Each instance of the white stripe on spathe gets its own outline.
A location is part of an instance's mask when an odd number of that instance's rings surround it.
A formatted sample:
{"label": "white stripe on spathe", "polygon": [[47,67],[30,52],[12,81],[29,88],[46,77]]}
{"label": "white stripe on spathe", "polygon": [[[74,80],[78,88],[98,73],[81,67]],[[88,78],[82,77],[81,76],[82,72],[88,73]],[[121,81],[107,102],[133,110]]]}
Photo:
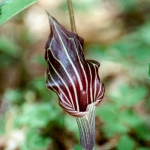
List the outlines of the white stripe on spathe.
{"label": "white stripe on spathe", "polygon": [[47,59],[47,60],[57,75],[63,83],[67,90],[72,103],[73,108],[75,109],[74,102],[73,104],[73,99],[68,86],[66,85],[65,81],[64,81],[56,70],[55,68],[51,63],[49,59]]}
{"label": "white stripe on spathe", "polygon": [[[60,98],[58,93],[57,90],[56,90],[52,87],[51,87],[53,90],[58,96]],[[61,98],[61,100],[65,102],[66,105],[68,105],[68,103],[66,103],[64,99]],[[49,82],[49,84],[50,84],[50,83]],[[69,104],[69,106],[70,106],[70,105]]]}
{"label": "white stripe on spathe", "polygon": [[[69,59],[70,62],[74,70],[77,77],[80,88],[81,92],[83,90],[83,86],[80,78],[77,70],[74,64],[70,58],[70,57],[67,50],[64,45],[62,39],[60,38],[61,41],[63,46],[65,49],[64,49],[68,59]],[[69,40],[73,40],[73,42],[74,42],[73,38],[69,38],[59,27],[59,26],[57,27],[61,30],[62,34],[63,32],[64,34]],[[59,37],[61,37],[59,34],[58,30],[57,29],[56,27],[57,34],[58,33]]]}
{"label": "white stripe on spathe", "polygon": [[97,87],[96,82],[97,84],[97,77],[96,66],[94,66],[95,74],[96,78],[95,76],[94,83],[94,102],[96,99],[96,95]]}
{"label": "white stripe on spathe", "polygon": [[[82,64],[77,50],[77,47],[74,41],[75,48],[76,46],[76,51],[78,58],[79,62],[81,65],[82,70],[85,77],[86,85],[86,93],[88,93],[88,83],[87,76],[84,69],[83,64]],[[88,103],[88,95],[87,97],[87,105]],[[80,44],[80,46],[82,50],[82,46]],[[75,40],[73,39],[72,39],[73,41]],[[78,41],[80,42],[79,39]]]}
{"label": "white stripe on spathe", "polygon": [[[83,65],[82,64],[77,50],[77,48],[74,40],[74,38],[70,38],[59,28],[59,26],[58,27],[64,35],[64,36],[70,40],[73,41],[74,46],[75,45],[76,48],[76,53],[78,57],[78,59],[82,69],[83,68]],[[78,82],[80,87],[81,92],[83,90],[83,85],[82,85],[81,79],[80,79],[77,69],[75,69],[75,66],[73,66],[73,69],[74,69],[75,73],[76,73],[78,80]],[[69,57],[70,64],[72,62],[73,65],[73,62],[71,60],[69,55],[67,49],[65,49],[65,52],[66,52],[68,58]],[[61,40],[62,41],[62,40]],[[63,42],[62,43],[63,43]],[[64,44],[63,44],[64,45]],[[65,46],[64,47],[65,47]],[[84,69],[83,69],[84,70]]]}
{"label": "white stripe on spathe", "polygon": [[[83,90],[83,87],[81,83],[82,83],[79,76],[78,71],[77,71],[75,66],[70,58],[70,57],[64,44],[63,43],[61,36],[60,36],[58,31],[57,28],[58,27],[60,29],[62,33],[64,33],[64,34],[68,39],[69,40],[73,38],[68,38],[68,36],[63,32],[55,22],[55,20],[54,22],[52,18],[52,20],[53,24],[56,30],[56,32],[57,32],[63,47],[67,56],[67,57],[71,64],[74,70],[78,80],[78,82],[80,86],[80,90]],[[57,27],[56,27],[56,26],[57,26]]]}
{"label": "white stripe on spathe", "polygon": [[66,73],[69,79],[70,80],[74,90],[75,97],[76,101],[75,99],[76,102],[78,112],[79,110],[79,106],[78,101],[76,88],[74,83],[71,77],[68,72],[64,66],[61,62],[61,61],[56,58],[53,53],[52,50],[49,50],[51,49],[51,46],[54,39],[54,37],[53,37],[51,42],[50,45],[50,46],[48,50],[52,51],[51,52],[52,55],[54,59],[58,62],[59,62],[59,65],[60,63],[62,67]]}
{"label": "white stripe on spathe", "polygon": [[[52,87],[51,87],[53,90],[58,96],[61,100],[61,101],[65,102],[66,106],[67,105],[69,104],[67,103],[66,102],[64,99],[60,98],[60,97],[57,91]],[[73,107],[71,106],[69,105],[69,107]]]}
{"label": "white stripe on spathe", "polygon": [[90,73],[90,92],[91,102],[93,102],[93,98],[92,87],[92,75],[90,65],[87,63]]}
{"label": "white stripe on spathe", "polygon": [[[72,61],[71,60],[66,48],[65,45],[64,45],[60,35],[59,34],[59,33],[56,26],[58,25],[54,22],[56,21],[52,21],[54,20],[50,17],[51,21],[53,24],[55,28],[57,33],[58,33],[58,35],[63,47],[68,59],[74,70],[77,77],[80,88],[81,91],[83,88],[82,84],[80,83],[82,83],[80,79],[79,75]],[[77,105],[77,109],[79,112],[79,105],[78,101],[77,92],[74,84],[72,80],[72,82],[74,91],[76,104]],[[59,26],[57,27],[61,30],[59,27]],[[62,30],[61,32],[63,32],[65,34]],[[69,38],[68,38],[69,40],[71,39]]]}
{"label": "white stripe on spathe", "polygon": [[[104,88],[101,82],[100,84],[100,88],[97,99],[102,99],[102,98],[104,94]],[[101,89],[102,90],[102,94],[101,91]],[[103,88],[103,91],[102,89]],[[101,93],[101,94],[100,95],[100,93]]]}
{"label": "white stripe on spathe", "polygon": [[[68,103],[68,104],[71,108],[72,105],[68,98],[61,88],[59,86],[57,83],[56,81],[55,83],[55,81],[51,75],[50,73],[50,69],[48,75],[49,75],[54,83],[57,87],[62,93],[66,99]],[[59,95],[57,91],[58,90],[55,90],[52,86],[51,88],[57,93],[58,97]],[[64,100],[62,101],[65,103],[66,103]],[[50,84],[49,80],[48,83]]]}

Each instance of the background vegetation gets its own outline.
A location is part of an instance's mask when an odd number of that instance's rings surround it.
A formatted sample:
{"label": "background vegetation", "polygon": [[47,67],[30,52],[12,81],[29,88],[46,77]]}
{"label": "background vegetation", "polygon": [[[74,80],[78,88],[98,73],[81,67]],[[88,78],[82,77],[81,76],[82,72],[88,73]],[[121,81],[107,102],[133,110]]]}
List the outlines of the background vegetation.
{"label": "background vegetation", "polygon": [[[85,58],[92,59],[99,61],[101,65],[99,72],[101,79],[105,84],[106,92],[105,96],[103,100],[96,110],[96,150],[150,150],[150,73],[149,69],[150,57],[150,1],[142,0],[114,0],[113,2],[108,0],[79,0],[73,2],[75,12],[75,16],[78,34],[85,39]],[[46,64],[43,57],[44,55],[44,46],[49,34],[49,29],[48,20],[44,8],[69,30],[70,28],[66,0],[59,0],[56,2],[53,0],[38,1],[38,2],[24,10],[22,10],[28,6],[31,1],[27,4],[20,2],[25,6],[16,9],[17,15],[0,26],[0,150],[80,150],[78,129],[74,118],[65,113],[58,105],[57,96],[45,87],[45,76]],[[8,11],[6,6],[0,5],[1,11],[0,22],[8,20],[8,16],[4,16],[3,12]]]}

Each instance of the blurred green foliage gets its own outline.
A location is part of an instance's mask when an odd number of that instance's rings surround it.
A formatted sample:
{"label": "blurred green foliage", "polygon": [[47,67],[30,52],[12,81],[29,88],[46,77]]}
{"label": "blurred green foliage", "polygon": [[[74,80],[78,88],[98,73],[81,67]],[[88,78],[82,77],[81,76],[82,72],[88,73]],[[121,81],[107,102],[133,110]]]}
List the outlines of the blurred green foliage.
{"label": "blurred green foliage", "polygon": [[123,135],[120,139],[118,143],[117,150],[123,150],[124,149],[129,150],[133,150],[135,146],[135,142],[128,136],[127,135]]}
{"label": "blurred green foliage", "polygon": [[1,53],[0,58],[1,62],[0,65],[1,67],[5,67],[10,65],[11,64],[16,63],[19,57],[20,57],[21,51],[20,47],[16,45],[17,44],[11,42],[4,38],[0,37],[0,55]]}
{"label": "blurred green foliage", "polygon": [[30,150],[28,149],[37,150],[46,150],[47,146],[47,145],[51,143],[51,139],[50,138],[46,138],[46,137],[40,135],[39,131],[35,128],[29,128],[31,129],[27,132],[26,137],[26,143],[22,144],[20,149],[23,150]]}
{"label": "blurred green foliage", "polygon": [[[97,145],[104,144],[115,138],[118,140],[115,149],[120,150],[148,150],[150,146],[150,110],[150,81],[149,83],[150,71],[150,22],[146,21],[133,32],[129,33],[112,43],[106,45],[96,44],[85,45],[85,54],[90,57],[90,58],[101,62],[101,66],[105,64],[105,62],[116,63],[122,68],[121,72],[112,75],[108,70],[112,68],[107,68],[108,74],[103,79],[104,84],[105,82],[106,92],[105,97],[101,104],[97,107],[96,112],[97,117],[101,120],[101,124],[96,131],[100,133],[99,142],[98,140]],[[17,87],[12,88],[8,88],[2,91],[2,96],[6,104],[8,104],[6,110],[0,114],[0,134],[5,134],[5,128],[9,122],[9,117],[6,115],[13,110],[15,113],[15,118],[13,121],[13,128],[23,130],[26,137],[25,139],[25,143],[21,145],[20,150],[34,150],[59,149],[66,150],[70,144],[74,150],[80,150],[78,129],[74,118],[65,113],[58,105],[58,99],[55,93],[52,92],[46,88],[44,74],[39,76],[32,77],[28,75],[27,70],[24,66],[23,56],[25,55],[25,49],[29,49],[29,46],[33,44],[33,40],[27,32],[25,28],[21,33],[16,35],[17,42],[0,37],[0,72],[7,68],[17,66],[18,62],[22,67],[17,69],[21,72],[20,83]],[[43,56],[37,54],[24,61],[31,61],[46,69],[46,64]],[[125,1],[121,0],[126,12],[131,11],[133,7],[137,7],[134,2],[129,0]],[[82,10],[83,6],[87,11],[92,6],[90,2],[85,5],[78,6],[78,4],[74,1],[76,10]],[[117,84],[116,79],[121,76],[127,77],[122,84]],[[59,7],[65,10],[67,6],[63,4]],[[113,88],[110,90],[111,83],[114,83]],[[121,81],[125,79],[122,77]],[[147,74],[147,73],[149,73],[149,78]],[[24,80],[25,77],[28,80]],[[115,65],[113,69],[115,70]]]}
{"label": "blurred green foliage", "polygon": [[[117,42],[104,47],[100,46],[93,45],[88,48],[88,54],[86,55],[92,56],[98,60],[108,60],[112,62],[116,62],[120,64],[123,68],[123,76],[126,76],[130,79],[124,84],[119,85],[117,91],[115,89],[108,93],[106,89],[106,93],[107,95],[108,101],[103,101],[101,105],[97,110],[97,114],[105,124],[100,127],[106,139],[110,139],[119,135],[121,135],[116,148],[118,150],[126,149],[129,150],[137,149],[144,149],[144,150],[148,149],[150,145],[149,140],[150,142],[150,116],[145,114],[139,114],[137,108],[141,106],[141,112],[144,109],[145,112],[149,113],[150,105],[150,92],[149,94],[150,85],[147,74],[148,70],[147,65],[150,59],[150,50],[149,38],[150,34],[149,29],[149,23],[146,23],[136,31],[124,37]],[[92,51],[89,50],[94,48],[96,50],[94,55],[92,55]],[[106,79],[106,88],[109,82]],[[137,148],[141,146],[140,145],[144,148]]]}
{"label": "blurred green foliage", "polygon": [[150,62],[148,65],[149,69],[148,73],[150,78]]}

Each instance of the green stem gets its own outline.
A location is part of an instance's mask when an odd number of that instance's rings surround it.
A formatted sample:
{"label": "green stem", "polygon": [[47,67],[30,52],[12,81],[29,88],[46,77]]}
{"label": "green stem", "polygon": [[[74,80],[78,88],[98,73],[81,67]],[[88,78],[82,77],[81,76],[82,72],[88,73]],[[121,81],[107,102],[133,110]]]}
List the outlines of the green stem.
{"label": "green stem", "polygon": [[67,0],[69,12],[70,19],[71,27],[71,31],[75,33],[76,33],[75,21],[74,16],[73,8],[72,4],[72,0]]}
{"label": "green stem", "polygon": [[88,105],[86,112],[87,110],[87,114],[82,117],[76,117],[76,120],[78,125],[80,136],[80,142],[83,150],[94,150],[95,140],[95,106],[93,104],[89,104],[91,105]]}

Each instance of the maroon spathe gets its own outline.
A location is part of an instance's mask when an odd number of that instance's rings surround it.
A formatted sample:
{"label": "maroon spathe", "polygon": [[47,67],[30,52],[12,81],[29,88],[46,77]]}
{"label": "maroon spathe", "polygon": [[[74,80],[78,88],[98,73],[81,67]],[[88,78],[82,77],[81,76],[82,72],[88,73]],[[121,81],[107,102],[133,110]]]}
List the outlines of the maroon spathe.
{"label": "maroon spathe", "polygon": [[74,116],[82,116],[86,114],[86,109],[89,104],[93,103],[98,106],[104,95],[104,86],[100,79],[98,75],[98,69],[100,65],[97,61],[91,60],[85,60],[83,52],[83,44],[84,40],[76,34],[68,31],[61,25],[53,17],[49,16],[50,28],[51,32],[46,43],[45,48],[46,49],[45,56],[45,60],[47,61],[48,67],[46,74],[47,76],[46,83],[47,87],[57,93],[59,98],[59,102],[60,106],[64,108],[68,113]]}

